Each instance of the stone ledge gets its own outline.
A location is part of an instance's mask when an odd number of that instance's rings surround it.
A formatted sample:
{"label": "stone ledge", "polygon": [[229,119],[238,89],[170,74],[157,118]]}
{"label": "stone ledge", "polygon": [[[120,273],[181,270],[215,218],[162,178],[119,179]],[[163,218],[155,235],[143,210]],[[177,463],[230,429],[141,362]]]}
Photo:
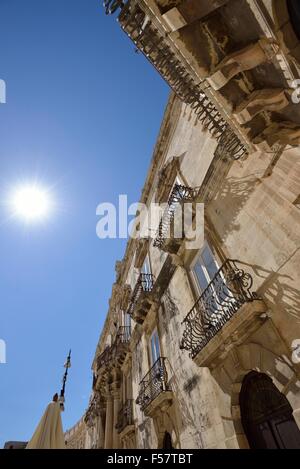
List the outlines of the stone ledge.
{"label": "stone ledge", "polygon": [[224,326],[196,356],[193,361],[200,367],[214,367],[224,360],[228,353],[233,347],[242,343],[246,340],[246,338],[258,329],[265,320],[261,316],[267,312],[267,307],[263,300],[253,300],[252,302],[244,304]]}
{"label": "stone ledge", "polygon": [[158,412],[160,413],[165,411],[172,405],[173,401],[173,392],[171,391],[162,391],[157,397],[150,402],[144,410],[145,415],[151,417],[156,416],[154,415]]}

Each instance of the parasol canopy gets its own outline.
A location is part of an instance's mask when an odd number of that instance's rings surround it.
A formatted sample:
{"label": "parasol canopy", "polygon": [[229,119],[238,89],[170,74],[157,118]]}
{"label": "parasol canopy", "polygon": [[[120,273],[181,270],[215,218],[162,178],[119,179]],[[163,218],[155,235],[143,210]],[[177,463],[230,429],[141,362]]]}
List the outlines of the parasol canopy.
{"label": "parasol canopy", "polygon": [[26,449],[66,449],[65,443],[61,417],[61,404],[56,393],[52,401],[47,407],[31,439],[27,444]]}

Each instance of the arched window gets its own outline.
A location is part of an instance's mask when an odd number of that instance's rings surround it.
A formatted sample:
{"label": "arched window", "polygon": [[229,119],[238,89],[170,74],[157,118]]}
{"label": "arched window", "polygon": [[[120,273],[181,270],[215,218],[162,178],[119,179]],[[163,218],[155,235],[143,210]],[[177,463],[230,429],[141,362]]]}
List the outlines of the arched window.
{"label": "arched window", "polygon": [[293,410],[287,399],[276,387],[273,383],[270,377],[263,373],[252,371],[244,378],[240,394],[240,399],[241,421],[251,449],[300,449],[300,431],[293,417]]}

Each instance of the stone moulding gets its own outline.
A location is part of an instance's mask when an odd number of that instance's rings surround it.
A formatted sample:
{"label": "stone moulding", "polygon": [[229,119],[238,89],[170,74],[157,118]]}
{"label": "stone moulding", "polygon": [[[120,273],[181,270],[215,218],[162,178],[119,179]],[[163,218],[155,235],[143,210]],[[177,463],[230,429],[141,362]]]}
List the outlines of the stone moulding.
{"label": "stone moulding", "polygon": [[229,139],[228,148],[228,152],[233,159],[238,159],[248,153],[247,146],[232,129],[216,105],[199,86],[199,82],[190,74],[185,65],[177,56],[173,50],[167,39],[152,23],[146,13],[142,10],[138,4],[129,0],[127,2],[118,0],[112,1],[108,0],[103,3],[107,14],[111,14],[116,12],[120,8],[118,20],[122,28],[169,85],[180,99],[191,106],[199,120],[210,133],[219,140],[223,135],[223,142],[225,137]]}
{"label": "stone moulding", "polygon": [[199,366],[204,367],[209,367],[213,368],[223,361],[232,348],[242,343],[263,324],[265,320],[264,315],[266,313],[267,309],[266,305],[263,300],[254,300],[253,302],[244,304],[233,317],[210,341],[194,358],[194,362]]}

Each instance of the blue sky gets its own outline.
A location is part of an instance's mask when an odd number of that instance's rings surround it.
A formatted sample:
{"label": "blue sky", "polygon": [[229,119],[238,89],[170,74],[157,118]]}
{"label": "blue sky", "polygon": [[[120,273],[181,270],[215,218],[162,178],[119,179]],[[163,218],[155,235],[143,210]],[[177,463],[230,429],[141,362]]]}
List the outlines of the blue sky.
{"label": "blue sky", "polygon": [[[108,305],[108,301],[115,276],[115,260],[123,258],[125,240],[99,240],[96,235],[96,206],[102,202],[117,202],[119,194],[128,194],[129,203],[139,199],[169,92],[164,82],[141,54],[134,53],[134,46],[121,30],[114,17],[106,17],[100,0],[0,0],[0,77],[7,83],[7,104],[0,106],[0,338],[5,340],[7,347],[7,364],[0,364],[0,447],[6,440],[28,440],[52,395],[60,390],[64,359],[71,346],[73,355],[66,395],[66,409],[63,415],[64,429],[69,428],[80,418],[87,406],[91,387],[91,363]],[[10,191],[20,183],[30,183],[36,180],[52,191],[56,207],[48,220],[41,224],[26,226],[19,220],[11,217],[5,202]]]}

